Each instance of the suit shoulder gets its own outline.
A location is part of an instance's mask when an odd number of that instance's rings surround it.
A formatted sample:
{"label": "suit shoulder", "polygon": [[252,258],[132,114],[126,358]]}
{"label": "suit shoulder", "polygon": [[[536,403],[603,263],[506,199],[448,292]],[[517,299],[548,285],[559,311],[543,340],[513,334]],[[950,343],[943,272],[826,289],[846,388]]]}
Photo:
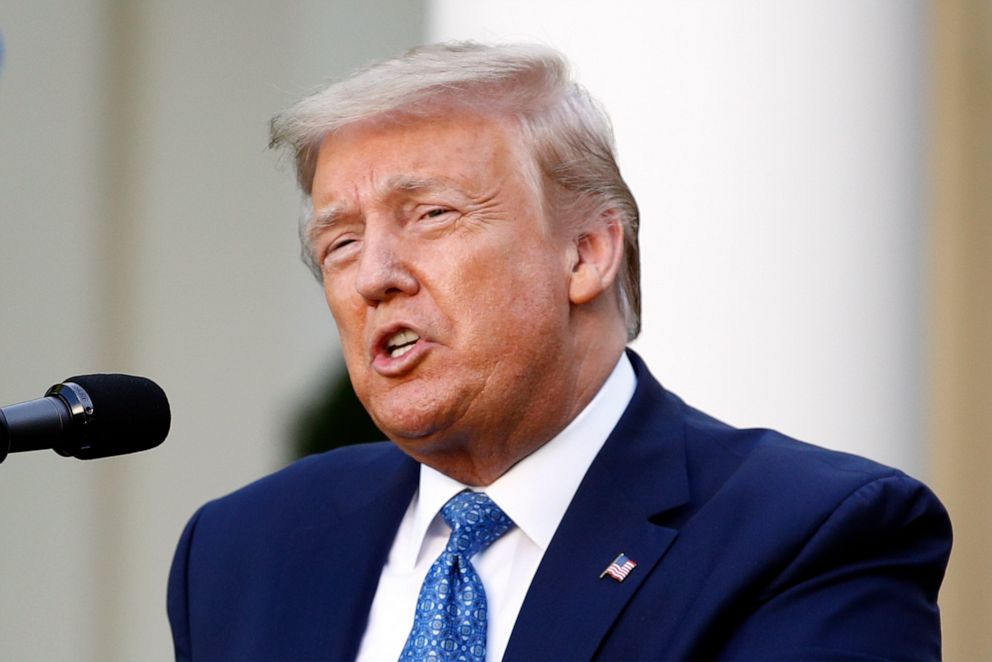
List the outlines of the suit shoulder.
{"label": "suit shoulder", "polygon": [[[687,404],[675,394],[663,388],[637,358],[632,356],[639,386],[618,428],[623,432],[607,455],[626,457],[634,452],[629,439],[640,440],[644,444],[636,447],[640,466],[632,471],[644,477],[646,483],[672,491],[675,484],[681,484],[685,499],[676,519],[685,520],[704,507],[712,512],[719,503],[728,507],[728,517],[735,513],[765,519],[779,511],[797,517],[804,515],[814,521],[825,517],[843,501],[863,487],[876,481],[885,480],[893,488],[884,491],[887,498],[922,490],[929,493],[919,482],[898,470],[859,456],[816,446],[765,428],[740,429],[727,424]],[[619,472],[632,470],[616,467]]]}
{"label": "suit shoulder", "polygon": [[388,441],[350,446],[306,457],[296,461],[286,467],[208,503],[200,509],[200,518],[255,521],[259,522],[284,520],[289,523],[298,518],[320,518],[358,505],[361,501],[374,498],[375,491],[368,489],[370,485],[388,484],[408,478],[412,461]]}
{"label": "suit shoulder", "polygon": [[920,484],[900,470],[854,454],[825,448],[793,438],[774,430],[762,428],[737,429],[690,407],[685,406],[685,435],[687,456],[698,465],[705,463],[708,471],[723,475],[716,480],[769,482],[806,494],[827,491],[844,496],[875,480],[892,479],[909,487]]}
{"label": "suit shoulder", "polygon": [[673,448],[684,449],[687,469],[700,497],[700,480],[703,484],[702,494],[711,493],[739,474],[749,477],[787,475],[812,486],[821,483],[853,487],[883,476],[903,475],[897,470],[852,454],[831,450],[800,441],[773,430],[764,428],[742,429],[730,425],[689,405],[675,394],[661,386],[636,354],[629,353],[638,381],[634,396],[621,422],[625,435],[648,439]]}

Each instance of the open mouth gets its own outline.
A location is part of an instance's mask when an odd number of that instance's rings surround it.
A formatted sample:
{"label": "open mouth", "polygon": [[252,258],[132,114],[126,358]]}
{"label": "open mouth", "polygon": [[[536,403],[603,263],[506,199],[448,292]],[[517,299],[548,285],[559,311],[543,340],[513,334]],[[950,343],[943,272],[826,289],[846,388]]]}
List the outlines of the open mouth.
{"label": "open mouth", "polygon": [[420,340],[420,336],[408,329],[404,329],[394,334],[387,339],[385,347],[386,351],[390,358],[397,358],[412,350],[415,344]]}

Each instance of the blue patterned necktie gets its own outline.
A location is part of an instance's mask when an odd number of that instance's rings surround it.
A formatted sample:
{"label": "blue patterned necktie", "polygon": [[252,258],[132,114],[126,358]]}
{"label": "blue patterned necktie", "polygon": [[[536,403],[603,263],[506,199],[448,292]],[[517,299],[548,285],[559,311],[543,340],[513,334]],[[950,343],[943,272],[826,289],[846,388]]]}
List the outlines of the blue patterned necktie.
{"label": "blue patterned necktie", "polygon": [[446,548],[430,568],[422,586],[417,605],[412,629],[400,657],[401,662],[421,661],[444,662],[459,660],[482,661],[486,657],[487,603],[482,581],[469,560],[476,554],[483,551],[514,524],[485,493],[462,492],[447,502],[440,512],[452,530]]}

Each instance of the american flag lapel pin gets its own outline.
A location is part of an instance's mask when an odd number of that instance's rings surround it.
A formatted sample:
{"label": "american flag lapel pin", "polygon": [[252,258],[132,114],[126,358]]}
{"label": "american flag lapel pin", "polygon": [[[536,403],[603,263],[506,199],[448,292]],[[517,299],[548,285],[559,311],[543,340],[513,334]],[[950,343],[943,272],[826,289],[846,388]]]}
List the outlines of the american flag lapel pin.
{"label": "american flag lapel pin", "polygon": [[600,575],[600,579],[608,575],[617,582],[622,582],[638,564],[623,553],[620,553],[606,568]]}

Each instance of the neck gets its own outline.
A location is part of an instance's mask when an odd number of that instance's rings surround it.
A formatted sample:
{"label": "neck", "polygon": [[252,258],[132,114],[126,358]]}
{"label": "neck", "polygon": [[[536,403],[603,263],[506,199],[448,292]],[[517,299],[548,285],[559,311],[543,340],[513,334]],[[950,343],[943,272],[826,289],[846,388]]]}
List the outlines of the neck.
{"label": "neck", "polygon": [[621,323],[616,332],[595,334],[595,342],[577,346],[596,347],[596,351],[574,351],[567,373],[563,374],[554,388],[536,389],[522,409],[541,414],[529,417],[524,410],[516,416],[506,416],[503,424],[489,434],[480,434],[477,430],[458,439],[448,439],[442,444],[414,445],[418,448],[433,448],[429,455],[407,450],[415,459],[466,485],[484,487],[491,484],[519,462],[551,440],[569,425],[588,405],[600,390],[614,369],[625,347],[626,332]]}

